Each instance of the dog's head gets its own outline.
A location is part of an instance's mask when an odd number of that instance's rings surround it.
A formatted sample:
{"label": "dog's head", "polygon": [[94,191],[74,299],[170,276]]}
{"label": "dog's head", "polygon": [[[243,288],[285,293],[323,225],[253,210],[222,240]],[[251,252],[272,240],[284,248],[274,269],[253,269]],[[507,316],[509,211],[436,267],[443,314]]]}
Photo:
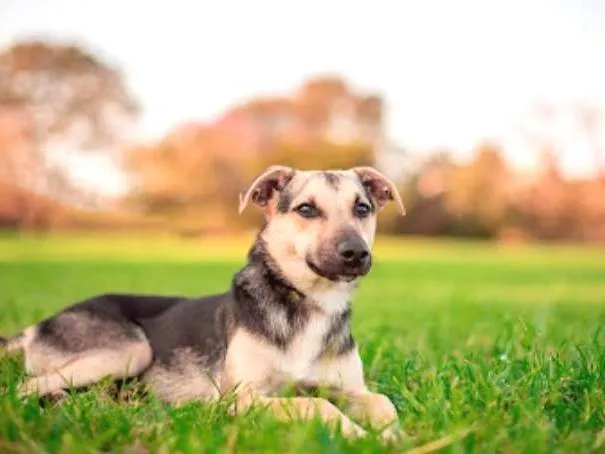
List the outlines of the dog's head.
{"label": "dog's head", "polygon": [[381,173],[370,167],[357,167],[347,170],[321,171],[301,171],[282,166],[272,166],[255,179],[248,189],[240,197],[240,214],[250,201],[264,209],[267,224],[261,235],[271,255],[291,282],[303,290],[317,284],[318,280],[333,282],[351,282],[368,273],[372,263],[371,249],[375,234],[377,213],[388,201],[395,200],[401,212],[405,214],[403,204],[394,184]]}

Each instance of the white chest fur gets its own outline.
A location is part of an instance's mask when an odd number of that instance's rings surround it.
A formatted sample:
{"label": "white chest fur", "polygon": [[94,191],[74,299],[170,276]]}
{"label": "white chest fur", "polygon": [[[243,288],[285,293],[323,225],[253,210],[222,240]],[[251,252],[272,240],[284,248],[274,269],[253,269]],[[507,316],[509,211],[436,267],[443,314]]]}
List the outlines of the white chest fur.
{"label": "white chest fur", "polygon": [[317,359],[325,345],[326,336],[334,321],[334,317],[340,314],[347,309],[351,292],[350,286],[344,283],[325,290],[310,292],[308,297],[318,309],[312,313],[306,326],[296,335],[287,348],[278,356],[279,360],[278,367],[279,371],[285,375],[286,379],[301,380],[308,378],[314,363]]}
{"label": "white chest fur", "polygon": [[320,312],[311,314],[308,322],[302,330],[296,334],[286,349],[276,351],[274,367],[276,373],[280,375],[284,381],[300,381],[308,378],[313,364],[321,353],[327,333],[331,326],[332,320],[331,315]]}
{"label": "white chest fur", "polygon": [[238,330],[231,340],[227,353],[225,371],[230,378],[231,384],[245,384],[250,385],[260,391],[272,391],[289,382],[298,382],[312,379],[314,375],[314,366],[325,344],[326,336],[332,325],[335,315],[340,314],[346,310],[351,293],[351,288],[347,284],[320,291],[310,293],[306,296],[312,299],[316,309],[311,312],[306,323],[294,336],[285,348],[281,348],[255,336],[243,329]]}

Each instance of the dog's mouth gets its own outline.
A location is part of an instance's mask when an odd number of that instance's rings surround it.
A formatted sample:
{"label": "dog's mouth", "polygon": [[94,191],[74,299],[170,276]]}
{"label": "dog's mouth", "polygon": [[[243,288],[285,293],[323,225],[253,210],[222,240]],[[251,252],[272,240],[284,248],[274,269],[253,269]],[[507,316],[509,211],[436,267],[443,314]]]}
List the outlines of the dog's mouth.
{"label": "dog's mouth", "polygon": [[371,261],[369,260],[364,263],[360,263],[353,266],[349,265],[345,266],[320,266],[314,262],[311,258],[307,257],[306,262],[307,266],[316,274],[328,280],[335,282],[351,282],[360,277],[364,276],[369,272],[371,265]]}

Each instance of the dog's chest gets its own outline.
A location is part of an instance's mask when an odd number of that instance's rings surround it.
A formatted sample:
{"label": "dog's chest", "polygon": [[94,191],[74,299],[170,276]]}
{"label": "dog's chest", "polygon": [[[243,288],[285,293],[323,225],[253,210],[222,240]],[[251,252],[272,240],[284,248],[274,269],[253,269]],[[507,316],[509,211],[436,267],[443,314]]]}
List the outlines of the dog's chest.
{"label": "dog's chest", "polygon": [[348,310],[348,303],[349,293],[339,289],[332,289],[324,292],[318,292],[309,296],[319,308],[311,313],[307,322],[293,337],[286,347],[282,349],[276,349],[274,366],[277,373],[286,380],[298,381],[308,379],[312,373],[313,367],[323,352],[329,347],[327,343],[334,338],[334,330],[347,328],[339,322],[343,313]]}
{"label": "dog's chest", "polygon": [[[256,383],[256,387],[262,388],[266,391],[274,391],[286,383],[306,381],[315,376],[316,365],[330,340],[334,338],[334,328],[348,330],[348,325],[342,325],[342,314],[348,313],[348,293],[338,292],[327,292],[312,296],[318,307],[310,313],[304,325],[298,328],[286,345],[276,345],[261,338],[246,330],[239,330],[231,340],[226,359],[226,372],[232,382],[240,382]],[[276,327],[280,325],[276,320]]]}
{"label": "dog's chest", "polygon": [[285,380],[302,380],[308,376],[313,365],[318,358],[325,347],[326,340],[332,324],[332,316],[321,313],[319,314],[313,314],[305,326],[300,332],[296,334],[286,348],[282,349],[276,349],[274,368],[279,375],[283,376]]}

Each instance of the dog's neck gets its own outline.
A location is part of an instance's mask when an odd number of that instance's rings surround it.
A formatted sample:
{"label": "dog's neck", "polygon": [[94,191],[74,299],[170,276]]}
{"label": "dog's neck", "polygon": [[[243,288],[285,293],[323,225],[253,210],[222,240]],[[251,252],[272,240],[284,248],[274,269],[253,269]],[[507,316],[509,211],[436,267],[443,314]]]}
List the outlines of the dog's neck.
{"label": "dog's neck", "polygon": [[247,269],[251,269],[260,274],[264,282],[269,285],[276,295],[285,298],[290,299],[294,302],[300,303],[306,299],[306,295],[302,292],[291,282],[286,277],[268,250],[265,241],[259,236],[249,251],[248,256],[248,263],[242,272]]}
{"label": "dog's neck", "polygon": [[349,322],[350,306],[349,300],[350,296],[349,285],[344,289],[336,283],[330,287],[321,287],[311,294],[305,294],[284,276],[275,260],[271,257],[263,240],[259,237],[250,250],[248,256],[248,262],[234,277],[232,289],[235,301],[235,316],[238,322],[250,330],[267,338],[270,342],[283,348],[300,332],[307,326],[313,316],[325,316],[342,325]]}

